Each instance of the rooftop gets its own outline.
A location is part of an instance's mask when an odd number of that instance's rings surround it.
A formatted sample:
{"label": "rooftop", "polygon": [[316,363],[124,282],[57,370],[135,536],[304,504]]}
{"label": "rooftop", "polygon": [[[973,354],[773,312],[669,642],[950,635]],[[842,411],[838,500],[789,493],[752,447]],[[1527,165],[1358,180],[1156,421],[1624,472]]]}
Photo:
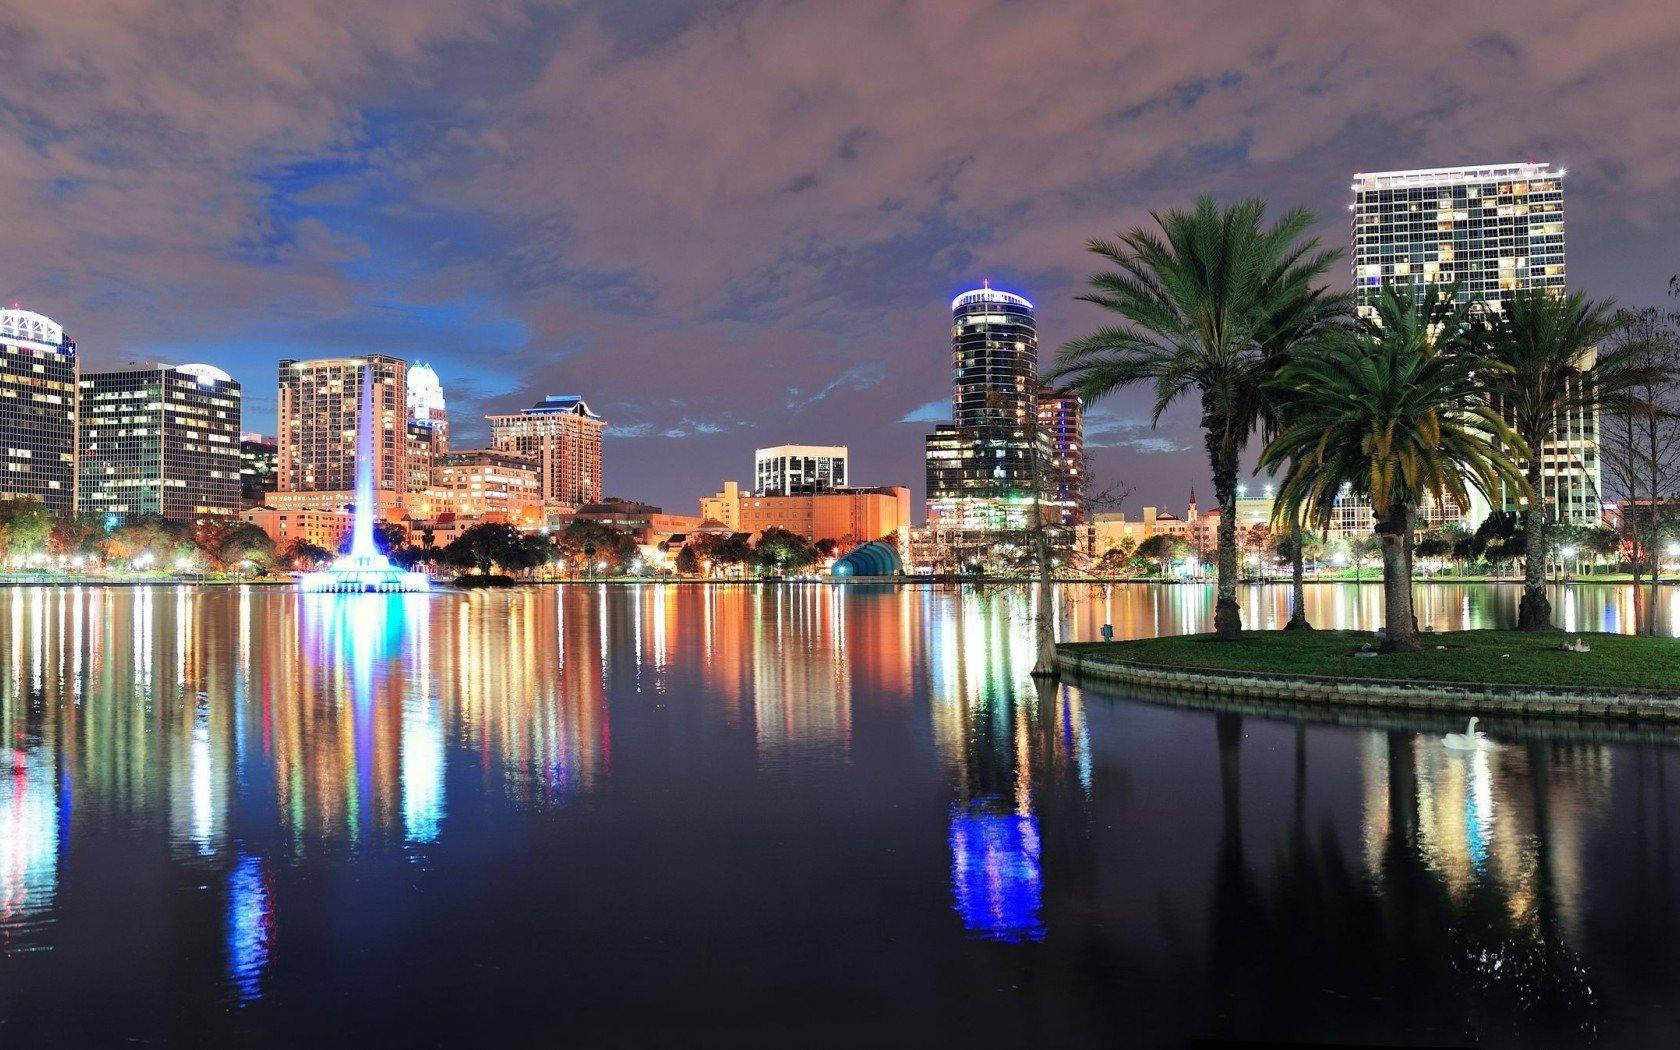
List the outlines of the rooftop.
{"label": "rooftop", "polygon": [[1417,169],[1355,174],[1352,189],[1356,192],[1391,188],[1451,185],[1513,178],[1517,179],[1562,177],[1566,175],[1566,169],[1553,170],[1549,162],[1515,162],[1501,164]]}

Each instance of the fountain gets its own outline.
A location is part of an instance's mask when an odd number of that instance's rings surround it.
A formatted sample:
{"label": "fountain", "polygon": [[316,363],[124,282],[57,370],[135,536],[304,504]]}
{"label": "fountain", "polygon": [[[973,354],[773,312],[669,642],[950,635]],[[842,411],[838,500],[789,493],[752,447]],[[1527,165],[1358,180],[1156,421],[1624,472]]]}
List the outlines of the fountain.
{"label": "fountain", "polygon": [[373,522],[377,512],[374,478],[373,369],[371,362],[363,365],[357,427],[355,500],[352,509],[352,540],[349,552],[337,559],[325,570],[304,574],[299,581],[303,590],[313,592],[360,593],[366,592],[387,593],[427,591],[430,581],[425,574],[405,571],[395,566],[376,547],[373,536]]}

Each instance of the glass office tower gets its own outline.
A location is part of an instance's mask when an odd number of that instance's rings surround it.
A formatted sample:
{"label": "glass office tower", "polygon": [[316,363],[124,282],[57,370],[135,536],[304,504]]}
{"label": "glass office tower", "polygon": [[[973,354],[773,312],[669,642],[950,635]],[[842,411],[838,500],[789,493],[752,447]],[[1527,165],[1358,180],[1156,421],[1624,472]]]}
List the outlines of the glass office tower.
{"label": "glass office tower", "polygon": [[928,525],[936,530],[983,534],[1023,530],[1031,524],[1036,469],[1047,475],[1051,456],[1038,420],[1037,332],[1033,304],[1024,297],[984,286],[957,296],[952,302],[953,424],[939,427],[926,441]]}
{"label": "glass office tower", "polygon": [[75,506],[77,357],[75,344],[57,323],[39,314],[15,308],[0,311],[0,457],[0,498],[36,499],[51,509],[68,512]]}
{"label": "glass office tower", "polygon": [[[1525,289],[1565,289],[1563,172],[1546,163],[1505,164],[1357,174],[1353,183],[1353,284],[1363,312],[1385,283],[1420,288],[1430,284],[1457,285],[1459,297],[1498,311],[1513,292]],[[1599,523],[1601,491],[1595,412],[1578,412],[1558,423],[1558,438],[1542,448],[1543,497],[1556,519],[1587,526]],[[1472,528],[1486,516],[1486,506],[1471,507],[1460,519]],[[1519,509],[1516,493],[1501,493],[1500,502],[1506,510]],[[1455,518],[1438,510],[1431,517]]]}
{"label": "glass office tower", "polygon": [[230,519],[242,507],[241,388],[226,372],[212,366],[152,364],[84,373],[80,379],[78,503],[81,512],[123,517],[155,515],[194,525]]}

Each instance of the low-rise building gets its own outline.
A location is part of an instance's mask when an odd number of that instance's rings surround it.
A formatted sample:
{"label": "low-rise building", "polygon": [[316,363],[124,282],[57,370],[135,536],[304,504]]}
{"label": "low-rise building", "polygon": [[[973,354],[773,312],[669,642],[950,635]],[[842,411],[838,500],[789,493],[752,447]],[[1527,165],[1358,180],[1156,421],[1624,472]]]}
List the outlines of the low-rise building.
{"label": "low-rise building", "polygon": [[542,484],[537,463],[531,458],[514,453],[490,449],[468,449],[448,452],[438,458],[435,470],[440,503],[458,518],[479,518],[490,515],[523,527],[535,527],[542,522]]}
{"label": "low-rise building", "polygon": [[351,519],[347,512],[312,508],[282,509],[264,506],[250,509],[241,513],[242,520],[263,530],[274,543],[277,551],[283,554],[294,544],[300,541],[331,551],[337,550],[350,529]]}
{"label": "low-rise building", "polygon": [[794,494],[742,493],[737,482],[725,482],[720,493],[700,499],[701,517],[716,520],[736,532],[759,534],[770,528],[780,528],[814,541],[832,539],[844,547],[899,533],[910,525],[910,493],[907,487],[843,488]]}

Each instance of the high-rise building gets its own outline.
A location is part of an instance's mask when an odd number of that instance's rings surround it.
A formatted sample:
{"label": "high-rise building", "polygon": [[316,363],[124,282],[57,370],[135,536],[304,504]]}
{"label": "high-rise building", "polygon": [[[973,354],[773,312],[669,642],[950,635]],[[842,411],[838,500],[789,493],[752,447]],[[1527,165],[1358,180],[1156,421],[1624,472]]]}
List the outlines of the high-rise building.
{"label": "high-rise building", "polygon": [[1039,428],[1036,320],[1032,303],[1018,295],[986,287],[959,294],[952,302],[953,424],[939,426],[926,442],[929,527],[936,529],[984,536],[1030,528],[1035,500],[1035,473],[1047,481],[1051,456],[1047,438]]}
{"label": "high-rise building", "polygon": [[240,435],[241,475],[241,494],[243,502],[249,506],[259,506],[276,487],[277,479],[278,445],[274,438],[260,433],[246,432]]}
{"label": "high-rise building", "polygon": [[149,364],[83,373],[79,381],[77,506],[84,513],[125,517],[155,515],[194,525],[231,519],[241,508],[242,463],[240,437],[242,395],[240,384],[219,368],[204,364]]}
{"label": "high-rise building", "polygon": [[15,307],[0,311],[0,451],[0,498],[33,498],[56,510],[71,511],[75,507],[77,358],[75,344],[58,324],[45,316]]}
{"label": "high-rise building", "polygon": [[542,499],[546,504],[577,508],[602,499],[601,435],[606,423],[578,395],[550,395],[525,412],[488,416],[494,448],[519,454],[537,462],[542,488]]}
{"label": "high-rise building", "polygon": [[1086,517],[1085,496],[1085,457],[1083,427],[1083,400],[1074,390],[1056,389],[1046,386],[1041,389],[1037,405],[1038,425],[1049,441],[1050,455],[1046,480],[1047,498],[1057,523],[1064,526],[1075,526],[1084,523]]}
{"label": "high-rise building", "polygon": [[846,446],[781,445],[755,450],[755,477],[756,491],[763,494],[788,494],[816,492],[848,487],[848,450]]}
{"label": "high-rise building", "polygon": [[435,370],[424,362],[416,362],[408,369],[406,401],[409,421],[427,426],[435,434],[437,455],[448,450],[448,418],[444,396],[439,378]]}
{"label": "high-rise building", "polygon": [[[1419,288],[1428,284],[1456,285],[1460,299],[1497,312],[1515,291],[1530,289],[1563,290],[1565,286],[1563,172],[1546,163],[1513,163],[1357,174],[1353,183],[1354,288],[1363,311],[1385,283]],[[1578,412],[1558,424],[1559,437],[1542,448],[1542,497],[1556,518],[1578,524],[1596,524],[1601,512],[1596,412]],[[1478,505],[1459,517],[1472,526],[1485,517],[1487,508]],[[1517,510],[1517,493],[1501,493],[1499,501],[1506,509]]]}
{"label": "high-rise building", "polygon": [[342,510],[354,503],[358,422],[363,368],[373,368],[373,392],[375,500],[382,518],[398,519],[408,483],[406,361],[385,355],[374,355],[301,361],[283,358],[279,364],[277,486],[268,503],[279,510]]}

